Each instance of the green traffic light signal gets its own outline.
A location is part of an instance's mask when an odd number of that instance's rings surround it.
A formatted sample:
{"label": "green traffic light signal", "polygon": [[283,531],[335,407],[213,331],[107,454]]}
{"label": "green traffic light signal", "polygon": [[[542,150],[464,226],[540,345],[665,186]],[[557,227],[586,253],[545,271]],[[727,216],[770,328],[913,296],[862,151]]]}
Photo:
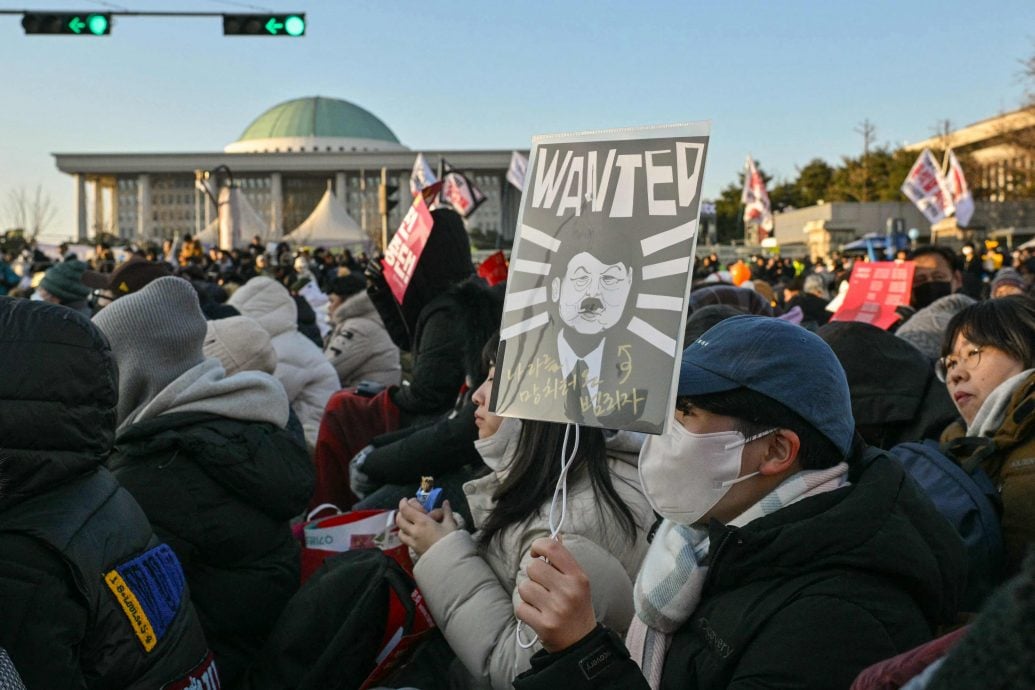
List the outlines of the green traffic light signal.
{"label": "green traffic light signal", "polygon": [[296,15],[290,15],[284,19],[284,31],[290,36],[296,37],[304,35],[305,31],[305,19]]}
{"label": "green traffic light signal", "polygon": [[224,35],[265,36],[276,36],[299,37],[305,34],[306,23],[304,13],[282,15],[250,14],[223,14],[223,21]]}
{"label": "green traffic light signal", "polygon": [[88,31],[94,35],[104,35],[108,33],[110,24],[107,18],[101,14],[95,14],[87,17],[86,24]]}
{"label": "green traffic light signal", "polygon": [[111,28],[111,13],[95,13],[89,12],[79,13],[23,12],[22,26],[27,34],[63,34],[101,36],[110,34]]}

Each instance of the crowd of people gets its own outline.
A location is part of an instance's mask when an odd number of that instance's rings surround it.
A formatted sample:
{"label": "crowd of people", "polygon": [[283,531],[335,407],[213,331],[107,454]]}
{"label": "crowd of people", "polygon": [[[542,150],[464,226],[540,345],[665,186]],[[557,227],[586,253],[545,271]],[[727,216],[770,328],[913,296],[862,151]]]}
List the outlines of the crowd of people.
{"label": "crowd of people", "polygon": [[[1035,688],[1027,630],[1035,579],[1035,377],[1035,254],[1025,250],[980,257],[974,247],[919,246],[895,257],[914,264],[911,298],[890,329],[831,319],[861,256],[816,261],[761,255],[724,266],[715,254],[696,260],[671,421],[661,436],[495,415],[492,397],[505,288],[478,277],[462,219],[440,208],[402,301],[391,291],[379,258],[253,242],[233,251],[205,248],[190,238],[129,249],[123,261],[101,243],[90,256],[48,256],[30,247],[0,267],[0,495],[0,688],[268,688],[273,638],[299,648],[328,644],[299,627],[301,524],[324,510],[394,510],[398,537],[410,552],[413,579],[436,625],[434,655],[418,655],[382,687],[453,688],[900,688]],[[429,475],[444,499],[431,506],[414,498]],[[556,510],[566,517],[555,540]]]}

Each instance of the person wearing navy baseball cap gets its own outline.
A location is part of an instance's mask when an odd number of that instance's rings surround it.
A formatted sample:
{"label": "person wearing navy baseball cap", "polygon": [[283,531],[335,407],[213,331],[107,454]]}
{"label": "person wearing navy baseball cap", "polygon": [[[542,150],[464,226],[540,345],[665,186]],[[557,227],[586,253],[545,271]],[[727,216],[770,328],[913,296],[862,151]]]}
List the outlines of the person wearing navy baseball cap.
{"label": "person wearing navy baseball cap", "polygon": [[673,417],[663,435],[647,438],[640,456],[640,482],[660,521],[633,588],[635,616],[625,642],[597,623],[579,566],[560,543],[543,538],[532,545],[533,560],[516,614],[538,633],[544,651],[532,659],[532,668],[513,682],[517,690],[548,688],[790,687],[801,688],[848,687],[863,668],[929,640],[935,627],[954,619],[966,574],[961,539],[899,465],[882,451],[869,448],[856,436],[846,375],[830,347],[816,335],[796,325],[772,317],[742,315],[722,320],[692,341],[683,353]]}

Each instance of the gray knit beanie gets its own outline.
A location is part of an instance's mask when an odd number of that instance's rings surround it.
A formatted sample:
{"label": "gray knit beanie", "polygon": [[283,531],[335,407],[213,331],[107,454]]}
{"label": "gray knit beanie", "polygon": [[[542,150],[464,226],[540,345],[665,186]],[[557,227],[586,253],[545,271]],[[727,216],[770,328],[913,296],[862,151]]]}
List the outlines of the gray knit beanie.
{"label": "gray knit beanie", "polygon": [[272,375],[276,369],[277,357],[269,335],[257,321],[244,316],[235,316],[230,318],[214,320],[207,323],[207,333],[204,341],[203,350],[205,356],[217,359],[222,363],[227,376],[243,371],[261,371]]}
{"label": "gray knit beanie", "polygon": [[1010,267],[1002,267],[996,274],[991,283],[990,290],[990,296],[995,298],[997,289],[1001,286],[1012,286],[1017,288],[1023,292],[1026,290],[1027,286],[1023,278],[1019,272]]}
{"label": "gray knit beanie", "polygon": [[184,373],[204,360],[202,347],[206,332],[206,322],[200,308],[196,291],[187,280],[176,277],[164,277],[152,282],[139,291],[113,302],[95,315],[92,322],[108,337],[119,372],[118,422],[120,426],[138,410],[155,398],[166,387]]}
{"label": "gray knit beanie", "polygon": [[83,261],[71,260],[56,264],[47,270],[40,284],[44,290],[60,300],[64,304],[85,299],[90,293],[90,289],[81,281],[87,266]]}
{"label": "gray knit beanie", "polygon": [[894,333],[919,349],[931,362],[941,357],[941,345],[948,323],[955,314],[976,301],[963,293],[956,293],[938,299],[915,314]]}

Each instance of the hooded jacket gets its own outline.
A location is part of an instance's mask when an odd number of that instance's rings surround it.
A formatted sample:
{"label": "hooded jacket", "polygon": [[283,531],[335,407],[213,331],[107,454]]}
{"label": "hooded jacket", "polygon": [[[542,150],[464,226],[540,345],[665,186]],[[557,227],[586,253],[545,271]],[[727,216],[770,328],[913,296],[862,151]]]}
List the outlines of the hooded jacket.
{"label": "hooded jacket", "polygon": [[328,338],[324,353],[335,369],[342,387],[349,387],[365,380],[381,383],[387,386],[395,386],[400,383],[401,375],[399,351],[390,338],[379,315],[366,292],[362,291],[348,297],[332,314],[333,329]]}
{"label": "hooded jacket", "polygon": [[[664,664],[660,687],[664,690],[706,688],[847,688],[863,668],[930,640],[935,626],[952,620],[962,591],[965,568],[963,548],[958,536],[895,461],[873,448],[853,463],[848,487],[805,499],[737,529],[712,522],[710,564],[700,603],[688,621],[674,634]],[[602,626],[574,646],[557,654],[537,654],[530,671],[515,681],[515,689],[566,688],[647,689],[648,684],[620,641]]]}
{"label": "hooded jacket", "polygon": [[[470,675],[475,687],[509,688],[516,675],[527,668],[534,649],[522,650],[516,643],[514,609],[521,600],[516,588],[526,580],[532,541],[549,535],[548,504],[533,518],[500,531],[485,548],[478,543],[478,536],[458,529],[437,542],[417,561],[413,574],[435,620],[449,644]],[[632,584],[646,550],[646,532],[654,516],[639,487],[636,467],[637,453],[609,451],[609,464],[615,490],[629,508],[637,524],[634,540],[621,528],[615,516],[605,510],[587,475],[569,478],[567,511],[564,526],[564,544],[590,577],[595,613],[617,629],[624,631],[632,617]],[[463,485],[476,529],[482,527],[495,506],[494,496],[512,460],[520,424],[507,419],[495,436],[479,442],[487,464],[497,470]]]}
{"label": "hooded jacket", "polygon": [[[368,292],[391,338],[401,350],[412,353],[412,379],[408,385],[392,391],[390,397],[402,412],[402,426],[429,421],[451,409],[464,381],[464,366],[461,358],[469,333],[458,327],[468,316],[452,289],[474,274],[468,237],[461,216],[449,209],[432,210],[433,226],[406,290],[401,304],[395,300],[381,273],[374,267]],[[487,337],[476,345],[478,351]]]}
{"label": "hooded jacket", "polygon": [[[98,687],[146,690],[189,681],[192,669],[215,674],[206,662],[208,650],[181,567],[167,545],[160,543],[137,502],[102,465],[115,439],[117,374],[108,344],[87,319],[61,306],[0,297],[0,354],[5,372],[0,379],[0,647],[5,647],[28,687],[54,689]],[[126,608],[130,594],[141,607]]]}
{"label": "hooded jacket", "polygon": [[114,301],[93,319],[109,339],[119,368],[119,430],[108,466],[140,504],[158,533],[173,549],[182,563],[197,611],[226,685],[230,685],[256,653],[298,582],[298,547],[290,534],[289,519],[301,512],[312,490],[313,472],[306,449],[285,426],[290,410],[281,382],[266,373],[246,371],[227,377],[219,361],[203,357],[206,325],[193,289],[179,278],[160,278],[140,291]]}
{"label": "hooded jacket", "polygon": [[236,420],[211,412],[171,411],[133,424],[116,439],[116,448],[107,464],[118,479],[140,502],[159,535],[176,550],[191,588],[192,598],[226,684],[230,683],[246,668],[261,647],[285,604],[297,589],[299,580],[299,547],[290,534],[289,520],[303,511],[313,487],[313,470],[305,448],[286,430],[272,423]]}
{"label": "hooded jacket", "polygon": [[311,445],[315,445],[323,412],[331,395],[339,389],[338,377],[333,367],[315,345],[297,330],[297,305],[286,288],[268,277],[256,277],[235,291],[228,302],[244,315],[257,321],[269,334],[278,359],[274,375],[283,385],[291,405],[303,425],[307,442]]}

